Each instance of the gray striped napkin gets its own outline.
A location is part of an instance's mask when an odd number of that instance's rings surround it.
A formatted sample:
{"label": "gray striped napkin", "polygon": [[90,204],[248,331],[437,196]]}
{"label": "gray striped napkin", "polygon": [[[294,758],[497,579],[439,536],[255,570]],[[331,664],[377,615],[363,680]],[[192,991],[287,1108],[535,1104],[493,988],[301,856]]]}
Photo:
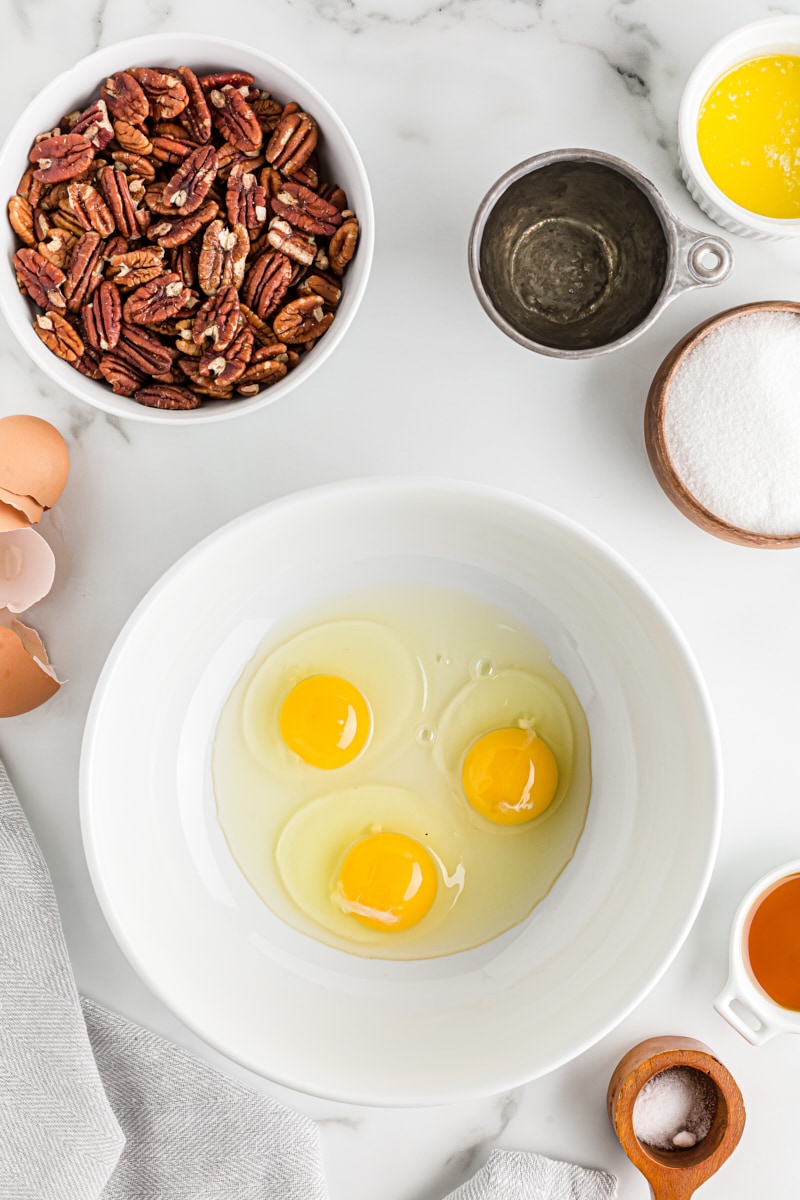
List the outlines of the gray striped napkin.
{"label": "gray striped napkin", "polygon": [[613,1200],[617,1191],[617,1178],[613,1175],[599,1170],[589,1169],[536,1154],[516,1151],[494,1150],[483,1168],[463,1185],[450,1194],[447,1200]]}

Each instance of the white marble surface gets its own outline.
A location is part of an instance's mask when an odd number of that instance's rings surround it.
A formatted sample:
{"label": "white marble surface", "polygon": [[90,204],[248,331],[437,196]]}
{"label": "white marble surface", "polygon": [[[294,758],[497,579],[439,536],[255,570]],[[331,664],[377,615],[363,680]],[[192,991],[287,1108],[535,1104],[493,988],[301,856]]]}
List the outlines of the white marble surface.
{"label": "white marble surface", "polygon": [[714,1013],[711,1002],[725,979],[729,924],[740,896],[763,871],[800,852],[798,719],[800,554],[736,549],[699,532],[667,503],[650,473],[642,442],[642,412],[649,380],[667,349],[697,320],[750,298],[797,298],[800,245],[733,241],[738,265],[727,284],[679,299],[638,342],[612,356],[573,365],[534,356],[503,337],[481,312],[469,286],[464,253],[471,217],[486,188],[509,166],[538,151],[569,144],[601,148],[625,156],[654,180],[679,216],[701,227],[708,224],[683,188],[676,169],[676,115],[683,82],[708,45],[738,25],[784,9],[757,0],[657,1],[648,0],[304,0],[227,1],[4,0],[0,82],[0,128],[53,75],[100,44],[160,29],[219,32],[251,41],[300,70],[325,93],[350,127],[370,172],[378,218],[376,260],[367,299],[346,341],[325,368],[291,397],[245,420],[197,430],[115,423],[63,393],[28,362],[5,328],[0,328],[1,412],[28,411],[47,417],[64,431],[72,451],[72,477],[64,499],[40,527],[58,556],[57,586],[30,614],[69,685],[44,709],[0,725],[0,747],[51,867],[81,989],[216,1060],[152,996],[129,968],[103,920],[89,882],[78,831],[77,772],[82,725],[96,677],[120,626],[149,586],[185,549],[227,520],[270,498],[319,482],[374,473],[440,474],[495,483],[534,497],[577,519],[622,552],[658,590],[687,633],[706,675],[718,714],[727,780],[725,824],[718,864],[703,912],[678,958],[647,1000],[601,1043],[562,1070],[510,1094],[448,1109],[407,1111],[352,1109],[257,1084],[321,1120],[332,1200],[435,1200],[468,1176],[495,1145],[537,1150],[617,1172],[622,1200],[644,1198],[647,1186],[625,1159],[605,1118],[605,1088],[617,1058],[644,1035],[678,1032],[706,1040],[737,1077],[748,1108],[748,1126],[735,1159],[703,1189],[708,1199],[747,1200],[757,1191],[778,1198],[796,1194],[795,1146],[800,1094],[800,1038],[751,1048]]}

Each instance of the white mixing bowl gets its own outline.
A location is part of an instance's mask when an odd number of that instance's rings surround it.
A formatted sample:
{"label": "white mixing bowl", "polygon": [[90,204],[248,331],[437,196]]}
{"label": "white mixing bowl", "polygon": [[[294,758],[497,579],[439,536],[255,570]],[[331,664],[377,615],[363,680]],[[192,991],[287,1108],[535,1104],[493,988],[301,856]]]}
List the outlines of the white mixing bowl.
{"label": "white mixing bowl", "polygon": [[11,259],[20,246],[6,218],[0,222],[0,308],[22,346],[42,370],[65,389],[94,406],[116,416],[164,424],[203,423],[239,417],[262,408],[287,394],[311,375],[330,356],[350,326],[363,297],[371,267],[374,241],[374,213],[367,175],[357,149],[344,124],[324,98],[296,72],[258,49],[214,36],[176,33],[145,36],[104,47],[83,59],[50,82],[25,109],[12,128],[0,153],[0,195],[4,211],[28,163],[28,154],[36,135],[53,127],[63,115],[90,102],[108,75],[130,66],[190,66],[199,73],[240,68],[253,74],[258,84],[282,101],[295,100],[319,122],[323,176],[342,187],[360,223],[359,243],[355,257],[345,273],[342,298],[333,324],[315,347],[282,380],[251,398],[205,402],[196,409],[185,411],[154,410],[139,404],[133,399],[114,394],[107,382],[90,380],[49,351],[33,331],[34,305],[18,291]]}
{"label": "white mixing bowl", "polygon": [[[513,1088],[573,1058],[612,1028],[648,993],[683,943],[704,897],[716,850],[721,812],[719,743],[706,690],[685,641],[658,599],[617,555],[580,527],[537,504],[499,491],[452,481],[364,480],[307,491],[267,505],[229,524],[192,550],[157,583],[126,624],[101,675],[88,718],[81,763],[81,818],[90,871],[104,912],[125,953],[148,984],[193,1030],[234,1060],[297,1089],[352,1102],[399,1105],[442,1103]],[[222,702],[271,624],[331,596],[373,581],[435,582],[492,599],[524,621],[543,638],[583,704],[591,729],[594,785],[586,827],[575,855],[548,896],[518,928],[474,951],[424,962],[371,961],[330,949],[290,929],[270,913],[238,871],[216,819],[210,772],[211,743]]]}

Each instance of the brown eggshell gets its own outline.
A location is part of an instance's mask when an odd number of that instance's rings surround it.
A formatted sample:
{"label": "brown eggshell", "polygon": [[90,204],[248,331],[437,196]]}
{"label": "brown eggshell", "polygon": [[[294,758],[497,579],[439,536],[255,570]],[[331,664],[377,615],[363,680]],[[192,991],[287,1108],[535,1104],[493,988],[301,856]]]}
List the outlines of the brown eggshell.
{"label": "brown eggshell", "polygon": [[0,487],[0,502],[11,506],[23,514],[29,523],[34,524],[39,522],[45,509],[30,496],[19,496],[12,492]]}
{"label": "brown eggshell", "polygon": [[13,415],[0,419],[0,487],[20,497],[31,497],[44,508],[51,508],[62,494],[69,472],[69,453],[62,435],[48,422],[31,415]]}
{"label": "brown eggshell", "polygon": [[58,691],[61,685],[50,667],[44,646],[36,631],[15,620],[8,626],[0,626],[0,717],[13,717],[31,711],[47,701]]}
{"label": "brown eggshell", "polygon": [[30,528],[30,523],[24,513],[17,508],[0,500],[0,533],[7,532],[17,529]]}

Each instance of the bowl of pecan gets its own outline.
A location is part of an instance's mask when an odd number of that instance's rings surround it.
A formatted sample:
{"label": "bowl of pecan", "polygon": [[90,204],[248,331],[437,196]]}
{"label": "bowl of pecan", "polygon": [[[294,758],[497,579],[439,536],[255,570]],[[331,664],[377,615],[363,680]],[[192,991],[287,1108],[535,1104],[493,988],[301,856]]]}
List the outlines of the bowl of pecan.
{"label": "bowl of pecan", "polygon": [[8,199],[8,221],[0,223],[8,265],[0,285],[0,305],[15,335],[36,363],[65,389],[114,416],[162,422],[216,421],[260,409],[306,379],[331,354],[353,320],[366,287],[373,249],[373,209],[366,172],[349,132],[324,98],[292,70],[258,50],[211,36],[166,34],[135,39],[98,50],[52,81],[23,112],[0,152],[0,182]]}

